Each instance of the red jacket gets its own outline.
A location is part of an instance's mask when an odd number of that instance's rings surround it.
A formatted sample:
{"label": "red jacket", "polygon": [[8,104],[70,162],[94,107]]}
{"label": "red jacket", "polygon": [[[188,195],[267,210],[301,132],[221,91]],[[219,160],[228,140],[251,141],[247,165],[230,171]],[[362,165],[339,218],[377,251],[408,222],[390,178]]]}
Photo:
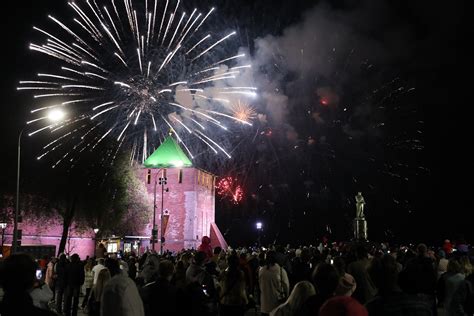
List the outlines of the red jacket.
{"label": "red jacket", "polygon": [[198,247],[198,251],[202,251],[202,252],[206,253],[208,259],[212,258],[213,254],[212,248],[210,244],[211,242],[210,238],[207,236],[203,236],[201,245]]}

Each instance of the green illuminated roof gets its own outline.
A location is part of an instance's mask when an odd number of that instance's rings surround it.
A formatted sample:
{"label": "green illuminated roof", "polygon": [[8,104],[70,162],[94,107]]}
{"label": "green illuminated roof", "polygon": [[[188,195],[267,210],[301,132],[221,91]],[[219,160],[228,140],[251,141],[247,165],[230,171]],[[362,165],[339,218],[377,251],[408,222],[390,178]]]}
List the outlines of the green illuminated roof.
{"label": "green illuminated roof", "polygon": [[171,136],[168,136],[162,144],[145,160],[144,165],[145,168],[162,168],[185,167],[191,167],[192,163],[183,151]]}

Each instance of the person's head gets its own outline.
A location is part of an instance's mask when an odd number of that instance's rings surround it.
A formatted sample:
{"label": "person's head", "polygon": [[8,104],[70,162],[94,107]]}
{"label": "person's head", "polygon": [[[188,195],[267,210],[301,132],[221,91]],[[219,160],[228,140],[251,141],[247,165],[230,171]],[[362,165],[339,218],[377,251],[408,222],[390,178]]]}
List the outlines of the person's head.
{"label": "person's head", "polygon": [[378,290],[380,294],[388,293],[396,288],[398,280],[398,270],[395,258],[389,255],[385,255],[381,258],[373,258],[369,267],[368,272],[371,279]]}
{"label": "person's head", "polygon": [[440,259],[442,258],[446,258],[446,254],[444,250],[440,249],[437,254]]}
{"label": "person's head", "polygon": [[268,269],[271,266],[275,265],[277,261],[276,258],[276,252],[274,251],[268,251],[265,256],[265,262]]}
{"label": "person's head", "polygon": [[28,254],[14,254],[6,258],[1,269],[0,283],[2,284],[5,294],[10,296],[19,295],[26,293],[31,289],[36,279],[36,274],[37,264]]}
{"label": "person's head", "polygon": [[73,254],[71,257],[71,262],[74,263],[78,263],[80,262],[80,258],[78,254]]}
{"label": "person's head", "polygon": [[164,279],[170,280],[172,278],[174,271],[174,267],[173,263],[169,260],[162,260],[159,264],[159,276]]}
{"label": "person's head", "polygon": [[368,255],[368,252],[365,246],[363,245],[358,245],[356,249],[356,256],[358,260],[365,259],[367,259]]}
{"label": "person's head", "polygon": [[186,251],[187,252],[182,253],[180,257],[180,261],[182,261],[184,263],[185,267],[189,266],[190,262],[192,258],[192,254],[191,253]]}
{"label": "person's head", "polygon": [[310,250],[307,248],[303,248],[300,254],[301,262],[306,263],[310,261],[311,257]]}
{"label": "person's head", "polygon": [[277,245],[276,244],[275,251],[279,253],[284,253],[285,251],[285,249],[283,245]]}
{"label": "person's head", "polygon": [[210,245],[211,241],[209,237],[207,236],[203,236],[202,239],[202,244],[205,245]]}
{"label": "person's head", "polygon": [[368,316],[368,312],[366,308],[353,298],[349,296],[338,296],[331,298],[324,303],[319,312],[319,316]]}
{"label": "person's head", "polygon": [[295,250],[295,256],[296,258],[300,258],[301,256],[302,249],[299,248]]}
{"label": "person's head", "polygon": [[313,276],[313,283],[315,287],[318,294],[324,297],[328,297],[333,295],[339,283],[339,275],[336,270],[332,265],[325,263],[320,263],[314,271]]}
{"label": "person's head", "polygon": [[217,263],[213,261],[210,261],[205,264],[205,268],[206,272],[207,272],[212,275],[217,276],[219,275],[219,272],[217,268]]}
{"label": "person's head", "polygon": [[84,270],[90,271],[93,267],[93,260],[92,258],[88,258],[84,267],[86,269]]}
{"label": "person's head", "polygon": [[238,268],[239,264],[239,258],[234,253],[227,258],[227,262],[229,270],[236,270]]}
{"label": "person's head", "polygon": [[354,277],[351,275],[346,273],[341,277],[340,277],[338,286],[335,292],[336,295],[351,296],[355,291],[357,286]]}
{"label": "person's head", "polygon": [[471,264],[468,256],[462,256],[460,259],[460,263],[463,273],[467,276],[471,274],[472,274],[473,268],[472,264]]}
{"label": "person's head", "polygon": [[447,271],[449,273],[455,274],[460,273],[462,272],[462,268],[458,260],[454,258],[453,258],[451,259],[450,259],[448,264]]}
{"label": "person's head", "polygon": [[63,252],[59,257],[59,262],[63,264],[67,262],[67,258],[65,254]]}
{"label": "person's head", "polygon": [[315,295],[316,293],[314,286],[308,281],[301,281],[296,284],[287,300],[287,304],[289,304],[290,305],[292,310],[296,311],[300,309],[306,300],[311,296]]}
{"label": "person's head", "polygon": [[417,246],[417,252],[418,256],[427,256],[428,249],[426,245],[422,243]]}
{"label": "person's head", "polygon": [[346,270],[346,266],[345,261],[343,257],[336,257],[335,259],[334,257],[333,265],[336,269],[340,276],[342,276],[344,275]]}
{"label": "person's head", "polygon": [[199,251],[194,255],[194,260],[195,264],[200,266],[203,265],[205,260],[206,260],[207,256],[205,252]]}
{"label": "person's head", "polygon": [[117,259],[107,258],[107,260],[105,260],[105,267],[109,270],[110,274],[112,277],[121,273],[120,265],[118,260]]}
{"label": "person's head", "polygon": [[213,251],[214,255],[218,255],[222,252],[222,248],[218,246],[216,247],[215,247]]}
{"label": "person's head", "polygon": [[99,263],[97,264],[104,265],[105,259],[103,258],[99,258],[97,262]]}

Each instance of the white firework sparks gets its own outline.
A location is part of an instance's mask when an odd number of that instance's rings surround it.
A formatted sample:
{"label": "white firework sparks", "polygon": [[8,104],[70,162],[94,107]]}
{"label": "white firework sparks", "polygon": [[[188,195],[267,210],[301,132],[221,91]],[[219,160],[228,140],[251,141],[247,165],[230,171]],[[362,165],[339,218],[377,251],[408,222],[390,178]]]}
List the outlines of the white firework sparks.
{"label": "white firework sparks", "polygon": [[[199,150],[199,143],[215,153],[220,152],[229,158],[231,157],[212,135],[214,129],[228,129],[220,119],[239,124],[251,125],[247,118],[237,115],[229,105],[231,97],[256,97],[256,88],[248,86],[234,86],[233,82],[252,65],[239,65],[235,62],[246,55],[232,53],[226,56],[225,43],[235,37],[235,31],[220,34],[214,31],[207,22],[215,11],[215,7],[201,14],[196,8],[189,14],[183,11],[179,0],[168,0],[161,2],[154,0],[137,1],[133,0],[103,0],[100,7],[95,1],[68,2],[75,15],[71,22],[49,15],[52,25],[50,29],[34,27],[41,35],[42,43],[31,43],[29,48],[55,60],[59,69],[50,73],[38,73],[38,80],[21,81],[18,90],[31,90],[39,92],[33,97],[39,102],[31,112],[33,116],[27,123],[33,125],[40,124],[29,135],[49,131],[54,138],[37,158],[42,158],[59,147],[69,149],[54,163],[54,167],[66,159],[77,162],[77,156],[86,149],[93,150],[101,143],[107,141],[117,146],[114,156],[110,150],[107,157],[115,157],[119,147],[126,144],[133,148],[132,157],[146,158],[149,149],[154,149],[171,129],[192,158],[192,149]],[[45,111],[59,107],[68,112],[69,118],[61,123],[47,123]]]}

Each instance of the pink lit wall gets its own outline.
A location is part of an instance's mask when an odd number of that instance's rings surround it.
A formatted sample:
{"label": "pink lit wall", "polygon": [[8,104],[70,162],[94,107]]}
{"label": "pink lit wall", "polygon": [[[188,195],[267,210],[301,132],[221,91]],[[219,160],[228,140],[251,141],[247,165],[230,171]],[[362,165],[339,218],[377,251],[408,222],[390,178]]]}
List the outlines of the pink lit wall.
{"label": "pink lit wall", "polygon": [[[62,232],[62,222],[58,219],[45,218],[39,219],[33,216],[23,216],[23,223],[19,223],[19,227],[22,231],[22,246],[35,245],[54,245],[56,248],[56,255],[58,250]],[[89,256],[93,256],[94,252],[94,235],[93,231],[89,232],[86,230],[78,228],[74,221],[71,226],[69,237],[66,243],[65,252],[70,255],[77,253],[82,259],[89,255]],[[10,245],[12,242],[13,224],[9,224],[5,232],[5,245]]]}

